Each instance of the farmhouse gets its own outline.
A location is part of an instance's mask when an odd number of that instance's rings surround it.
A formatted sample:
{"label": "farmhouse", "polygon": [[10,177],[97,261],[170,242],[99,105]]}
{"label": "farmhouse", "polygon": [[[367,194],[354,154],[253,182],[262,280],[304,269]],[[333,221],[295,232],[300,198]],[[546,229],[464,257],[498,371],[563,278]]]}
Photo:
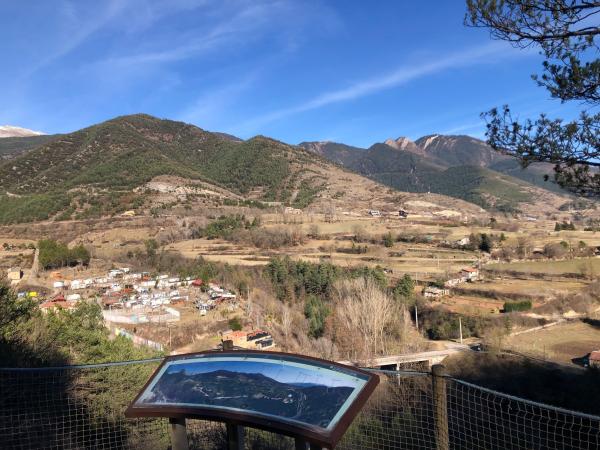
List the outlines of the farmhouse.
{"label": "farmhouse", "polygon": [[456,286],[461,283],[465,281],[464,278],[454,278],[447,280],[444,284],[444,286],[447,287],[447,288]]}
{"label": "farmhouse", "polygon": [[302,210],[300,209],[294,208],[289,206],[284,209],[284,214],[293,214],[297,215],[302,214]]}
{"label": "farmhouse", "polygon": [[230,330],[223,333],[222,338],[224,341],[229,340],[233,341],[233,345],[241,348],[252,349],[264,349],[274,347],[274,342],[272,337],[268,332],[261,330],[257,330],[249,332],[241,331],[232,331]]}
{"label": "farmhouse", "polygon": [[23,271],[18,267],[13,267],[8,269],[7,277],[11,284],[15,284],[19,282],[23,277]]}
{"label": "farmhouse", "polygon": [[463,268],[460,273],[461,277],[465,278],[467,282],[468,281],[473,281],[478,279],[479,275],[479,270],[475,268]]}
{"label": "farmhouse", "polygon": [[234,346],[246,348],[248,332],[242,331],[234,331],[230,330],[223,333],[222,338],[224,341],[228,340],[232,341]]}
{"label": "farmhouse", "polygon": [[274,346],[274,341],[270,334],[262,330],[258,330],[247,334],[247,341],[246,348],[250,348],[261,349],[269,348]]}
{"label": "farmhouse", "polygon": [[433,286],[428,286],[430,287],[426,287],[423,291],[423,296],[425,297],[434,298],[438,298],[449,295],[450,291],[447,289],[443,289]]}
{"label": "farmhouse", "polygon": [[588,362],[590,367],[600,368],[600,350],[596,350],[598,351],[592,351],[589,356],[588,358]]}
{"label": "farmhouse", "polygon": [[68,310],[75,308],[76,302],[67,300],[63,295],[58,295],[50,301],[43,302],[39,307],[42,312],[46,313],[51,310],[65,309]]}
{"label": "farmhouse", "polygon": [[461,239],[456,241],[456,244],[459,246],[466,246],[470,244],[470,239],[469,237],[465,237]]}
{"label": "farmhouse", "polygon": [[381,212],[378,210],[368,210],[368,214],[373,217],[379,217],[381,216]]}

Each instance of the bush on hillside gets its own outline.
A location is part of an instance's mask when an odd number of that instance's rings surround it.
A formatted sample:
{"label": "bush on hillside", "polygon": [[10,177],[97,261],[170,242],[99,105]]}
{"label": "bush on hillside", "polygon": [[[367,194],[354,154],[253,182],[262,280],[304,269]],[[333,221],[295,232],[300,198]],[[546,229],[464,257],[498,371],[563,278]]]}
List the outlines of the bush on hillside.
{"label": "bush on hillside", "polygon": [[505,302],[503,308],[503,309],[505,313],[525,311],[530,310],[532,307],[532,302],[529,300],[521,300],[523,301],[511,302]]}

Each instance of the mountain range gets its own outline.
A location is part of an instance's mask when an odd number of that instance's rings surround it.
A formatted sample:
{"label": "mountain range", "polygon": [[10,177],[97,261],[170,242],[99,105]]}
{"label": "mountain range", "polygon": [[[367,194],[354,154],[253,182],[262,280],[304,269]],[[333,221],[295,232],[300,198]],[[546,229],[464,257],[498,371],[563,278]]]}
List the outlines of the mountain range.
{"label": "mountain range", "polygon": [[552,174],[552,166],[548,164],[533,164],[524,169],[515,158],[495,151],[484,142],[469,136],[430,135],[420,138],[414,142],[405,137],[387,140],[383,143],[377,143],[366,149],[333,142],[302,142],[300,146],[333,162],[382,183],[402,191],[413,192],[435,192],[469,201],[485,208],[508,212],[519,210],[519,204],[535,201],[536,195],[543,191],[566,195],[555,183],[545,180],[545,176]]}
{"label": "mountain range", "polygon": [[[349,212],[370,209],[397,209],[403,202],[416,201],[415,208],[460,211],[456,214],[481,214],[481,208],[511,212],[536,205],[549,209],[569,200],[551,184],[542,181],[547,166],[531,167],[523,171],[512,157],[496,153],[481,141],[467,136],[428,136],[413,142],[405,138],[391,139],[364,149],[332,142],[305,142],[296,147],[261,135],[245,140],[227,134],[207,131],[186,123],[161,119],[143,113],[115,118],[69,134],[0,138],[0,206],[0,223],[24,222],[51,218],[55,220],[80,219],[112,215],[132,208],[145,213],[162,204],[151,198],[153,191],[185,191],[188,203],[218,193],[218,202],[261,201],[301,208],[309,206],[325,211],[334,208]],[[181,202],[181,198],[174,196],[172,201]]]}

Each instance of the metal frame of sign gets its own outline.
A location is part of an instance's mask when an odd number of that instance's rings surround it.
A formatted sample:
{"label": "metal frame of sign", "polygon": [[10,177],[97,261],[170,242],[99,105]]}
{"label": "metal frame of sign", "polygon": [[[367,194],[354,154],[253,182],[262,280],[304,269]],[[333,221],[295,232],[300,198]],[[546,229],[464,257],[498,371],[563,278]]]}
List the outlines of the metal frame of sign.
{"label": "metal frame of sign", "polygon": [[[248,426],[289,436],[328,448],[334,448],[354,419],[360,411],[379,383],[379,377],[375,373],[325,360],[291,353],[258,351],[254,350],[242,350],[238,351],[207,351],[166,357],[133,400],[125,412],[125,416],[130,418],[143,417],[167,417],[173,419],[200,419],[223,422],[233,425]],[[284,360],[292,358],[304,361],[307,365],[316,364],[328,366],[335,370],[336,368],[355,373],[358,377],[366,377],[366,383],[353,399],[350,405],[329,431],[321,427],[290,423],[284,419],[279,420],[243,412],[239,412],[213,407],[209,408],[166,405],[162,406],[154,405],[143,406],[135,405],[166,364],[170,362],[209,355],[215,357],[229,355],[238,357],[245,355],[254,355],[280,357]]]}

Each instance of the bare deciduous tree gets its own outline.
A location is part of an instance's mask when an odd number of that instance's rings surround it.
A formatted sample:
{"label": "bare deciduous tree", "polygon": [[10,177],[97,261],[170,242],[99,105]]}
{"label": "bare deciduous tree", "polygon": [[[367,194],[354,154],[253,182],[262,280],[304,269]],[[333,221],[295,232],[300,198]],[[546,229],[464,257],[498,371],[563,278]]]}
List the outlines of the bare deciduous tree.
{"label": "bare deciduous tree", "polygon": [[292,315],[288,306],[282,303],[281,308],[281,321],[282,331],[284,335],[287,343],[289,341],[292,325]]}
{"label": "bare deciduous tree", "polygon": [[389,326],[395,321],[397,314],[397,305],[390,296],[385,293],[372,279],[355,279],[353,280],[344,280],[337,283],[335,287],[336,293],[336,317],[345,328],[351,333],[356,333],[360,335],[363,346],[363,356],[368,358],[385,353],[386,349],[386,333]]}

